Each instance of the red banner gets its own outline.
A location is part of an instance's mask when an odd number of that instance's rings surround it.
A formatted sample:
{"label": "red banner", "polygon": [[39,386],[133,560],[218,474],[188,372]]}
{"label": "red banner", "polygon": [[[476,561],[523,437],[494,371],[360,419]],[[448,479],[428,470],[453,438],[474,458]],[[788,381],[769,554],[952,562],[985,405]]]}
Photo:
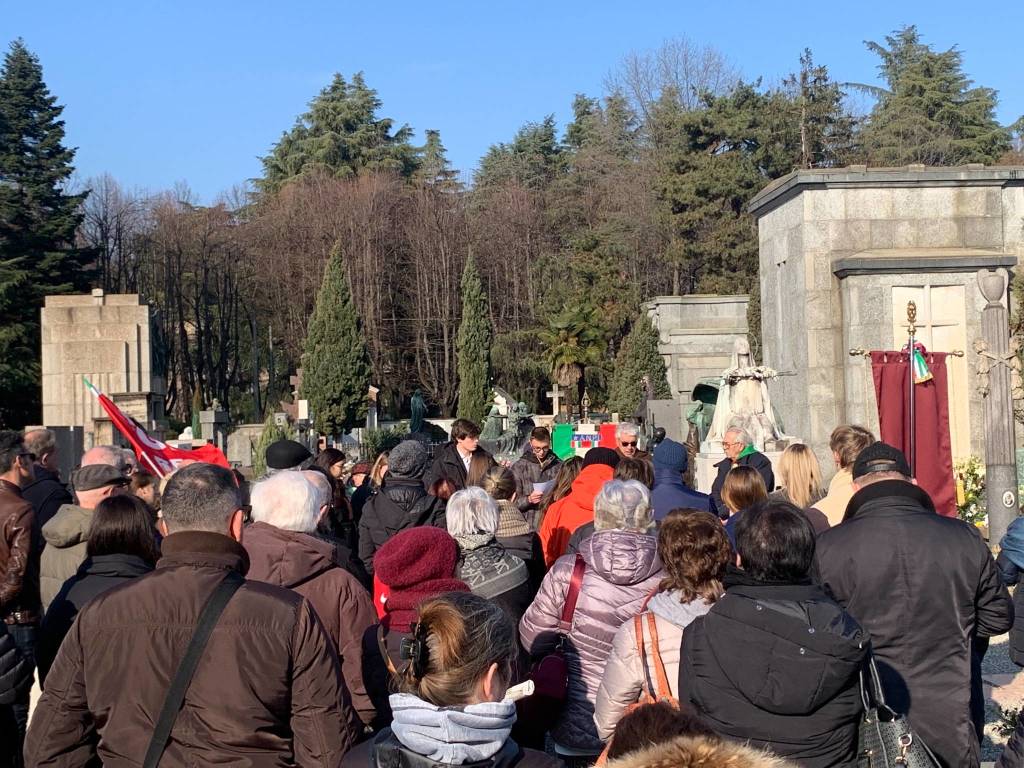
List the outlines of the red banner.
{"label": "red banner", "polygon": [[[950,517],[957,515],[955,482],[953,473],[949,422],[946,353],[923,352],[924,357],[933,379],[914,385],[915,409],[916,478],[920,487],[929,494],[938,513]],[[906,352],[886,351],[872,351],[870,355],[879,416],[881,440],[903,451],[910,462],[910,422],[908,396],[909,383],[908,356]]]}
{"label": "red banner", "polygon": [[147,468],[162,478],[170,474],[183,463],[203,462],[231,468],[222,450],[213,445],[207,443],[192,450],[185,450],[172,447],[149,436],[145,429],[127,416],[106,396],[85,379],[85,384],[95,396],[116,427],[129,442],[143,467]]}

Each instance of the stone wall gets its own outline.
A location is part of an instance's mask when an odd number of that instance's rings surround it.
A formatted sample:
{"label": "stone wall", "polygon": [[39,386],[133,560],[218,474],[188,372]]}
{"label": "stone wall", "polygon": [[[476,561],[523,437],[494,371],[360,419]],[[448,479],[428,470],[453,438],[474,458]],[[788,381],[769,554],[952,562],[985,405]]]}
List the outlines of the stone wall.
{"label": "stone wall", "polygon": [[[753,198],[749,209],[758,218],[764,364],[796,375],[781,377],[772,387],[772,399],[790,434],[799,436],[815,448],[824,469],[832,466],[827,444],[830,430],[839,423],[858,421],[878,426],[867,361],[849,356],[850,347],[893,348],[893,287],[929,285],[965,285],[967,342],[972,342],[979,330],[981,300],[972,275],[980,267],[1015,266],[1021,258],[1024,239],[1024,168],[928,168],[913,166],[901,169],[844,169],[798,171],[773,183]],[[970,391],[970,451],[981,455],[980,402],[972,384]]]}

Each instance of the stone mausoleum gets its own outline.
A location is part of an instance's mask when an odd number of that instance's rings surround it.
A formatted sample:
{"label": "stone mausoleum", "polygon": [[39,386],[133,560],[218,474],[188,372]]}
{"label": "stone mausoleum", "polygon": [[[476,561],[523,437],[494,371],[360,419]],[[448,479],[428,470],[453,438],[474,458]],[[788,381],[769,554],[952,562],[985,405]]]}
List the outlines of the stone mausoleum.
{"label": "stone mausoleum", "polygon": [[850,349],[898,349],[906,345],[906,306],[911,299],[917,306],[918,339],[931,351],[966,351],[963,358],[949,358],[950,422],[953,458],[984,454],[982,400],[972,371],[977,357],[972,345],[981,335],[981,311],[985,304],[975,280],[978,269],[1015,268],[1024,254],[1024,168],[970,165],[961,167],[850,168],[797,171],[772,183],[753,198],[748,208],[758,221],[762,312],[763,364],[788,374],[770,384],[772,400],[789,433],[812,445],[830,475],[829,431],[840,423],[860,423],[878,432],[877,413],[870,363],[863,357],[849,355]]}
{"label": "stone mausoleum", "polygon": [[164,427],[164,398],[166,390],[158,325],[148,305],[136,294],[106,295],[99,288],[88,295],[47,296],[41,313],[43,421],[46,427],[81,427],[84,433],[84,447],[121,442],[111,423],[94,396],[84,387],[83,378],[88,379],[118,405],[122,411],[134,418],[154,435],[161,438]]}

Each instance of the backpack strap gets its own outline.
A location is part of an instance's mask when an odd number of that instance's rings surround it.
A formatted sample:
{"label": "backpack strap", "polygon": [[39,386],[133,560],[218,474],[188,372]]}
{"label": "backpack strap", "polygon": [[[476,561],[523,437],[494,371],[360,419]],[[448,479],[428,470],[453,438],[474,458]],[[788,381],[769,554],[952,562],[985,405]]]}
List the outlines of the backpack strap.
{"label": "backpack strap", "polygon": [[570,632],[576,606],[581,589],[586,565],[585,561],[581,555],[577,553],[566,598],[558,628],[559,633],[564,635]]}
{"label": "backpack strap", "polygon": [[193,676],[209,639],[224,609],[233,595],[244,582],[242,575],[235,571],[230,571],[214,589],[202,610],[192,637],[170,685],[144,758],[143,768],[156,768],[161,760]]}

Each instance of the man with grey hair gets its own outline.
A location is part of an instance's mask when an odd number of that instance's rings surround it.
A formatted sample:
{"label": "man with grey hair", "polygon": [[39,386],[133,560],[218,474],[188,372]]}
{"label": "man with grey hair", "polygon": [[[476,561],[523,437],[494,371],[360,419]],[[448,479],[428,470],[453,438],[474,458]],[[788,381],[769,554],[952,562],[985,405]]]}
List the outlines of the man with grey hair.
{"label": "man with grey hair", "polygon": [[343,675],[357,713],[365,726],[373,724],[376,712],[365,687],[362,672],[362,636],[377,619],[370,594],[355,576],[345,568],[334,543],[315,536],[318,522],[328,509],[329,501],[315,483],[315,472],[282,471],[256,483],[251,490],[251,511],[253,523],[246,528],[243,545],[249,556],[249,578],[293,590],[308,599],[340,655]]}
{"label": "man with grey hair", "polygon": [[621,458],[650,460],[650,454],[638,448],[640,428],[632,422],[620,422],[616,428],[615,436],[616,442],[616,450]]}
{"label": "man with grey hair", "polygon": [[42,535],[42,527],[54,517],[63,505],[73,503],[73,498],[59,475],[57,442],[54,433],[47,429],[36,429],[25,432],[25,449],[35,456],[34,474],[36,479],[23,489],[23,498],[32,504],[34,511],[29,573],[36,583],[35,589],[38,589],[40,558],[45,545],[45,540]]}
{"label": "man with grey hair", "polygon": [[529,581],[529,574],[524,561],[507,551],[496,539],[499,515],[496,502],[481,487],[471,486],[452,495],[446,509],[446,523],[448,531],[459,545],[459,561],[454,576],[469,586],[473,593],[494,600],[517,624],[532,599]]}
{"label": "man with grey hair", "polygon": [[123,449],[115,446],[105,445],[99,445],[87,450],[83,455],[79,466],[86,466],[104,464],[115,467],[123,473],[127,474],[128,468]]}
{"label": "man with grey hair", "polygon": [[[165,764],[226,764],[336,766],[356,738],[351,710],[334,647],[308,600],[290,590],[242,579],[249,561],[243,546],[243,511],[233,475],[225,468],[198,462],[180,469],[171,477],[163,495],[163,555],[154,572],[93,599],[81,611],[55,659],[28,733],[25,756],[29,765],[57,764],[74,754],[74,764],[127,762],[141,766],[172,680],[209,597],[226,580],[240,580],[207,641],[162,753]],[[102,723],[102,740],[96,725]]]}
{"label": "man with grey hair", "polygon": [[770,494],[775,488],[775,480],[771,461],[756,449],[750,436],[745,430],[739,427],[730,427],[726,432],[722,442],[725,458],[715,464],[718,472],[713,484],[711,494],[720,517],[727,520],[729,512],[721,497],[722,488],[729,471],[735,466],[750,466],[757,470],[764,481],[766,489]]}

